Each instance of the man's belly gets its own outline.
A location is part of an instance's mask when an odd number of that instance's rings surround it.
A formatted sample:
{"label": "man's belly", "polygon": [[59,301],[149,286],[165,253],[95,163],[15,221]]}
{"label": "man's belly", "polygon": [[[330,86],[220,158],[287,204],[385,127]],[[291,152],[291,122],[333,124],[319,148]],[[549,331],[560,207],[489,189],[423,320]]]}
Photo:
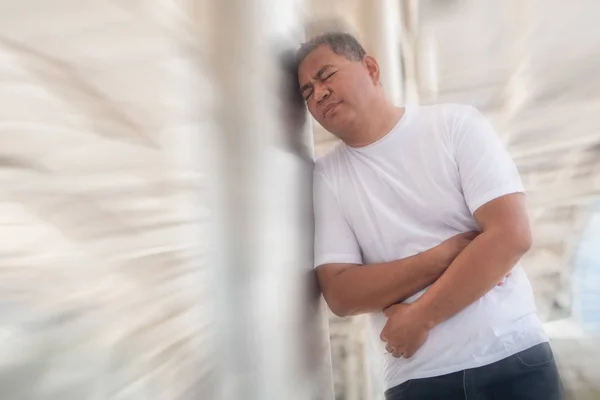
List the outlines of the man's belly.
{"label": "man's belly", "polygon": [[387,319],[382,313],[374,313],[369,316],[370,337],[377,351],[384,359],[384,375],[387,388],[392,387],[410,379],[442,375],[495,362],[543,341],[545,337],[542,326],[537,316],[531,288],[522,267],[517,267],[503,286],[494,289],[486,295],[454,316],[433,328],[426,342],[411,359],[397,359],[386,353],[384,342],[380,341],[379,336]]}

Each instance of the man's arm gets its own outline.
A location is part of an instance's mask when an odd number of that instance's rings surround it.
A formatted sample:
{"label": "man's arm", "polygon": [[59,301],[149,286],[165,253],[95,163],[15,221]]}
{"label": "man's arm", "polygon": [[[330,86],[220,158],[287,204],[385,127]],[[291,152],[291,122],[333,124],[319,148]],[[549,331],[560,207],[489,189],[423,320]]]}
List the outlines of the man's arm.
{"label": "man's arm", "polygon": [[474,233],[466,233],[452,237],[438,246],[417,255],[394,261],[367,265],[345,264],[325,264],[316,269],[323,294],[331,310],[337,315],[343,317],[382,310],[417,293],[437,280],[452,261],[471,241],[477,235]]}
{"label": "man's arm", "polygon": [[427,320],[427,324],[433,326],[452,316],[491,290],[498,279],[510,271],[531,246],[531,234],[522,182],[515,164],[499,139],[489,121],[476,109],[470,107],[459,113],[462,117],[449,137],[458,169],[465,200],[482,232],[454,261],[443,275],[415,305],[415,311],[424,315]]}
{"label": "man's arm", "polygon": [[394,306],[387,310],[388,321],[381,334],[381,339],[388,342],[388,350],[396,356],[411,357],[426,340],[431,328],[454,315],[490,291],[499,279],[509,272],[531,246],[531,236],[522,184],[517,168],[486,118],[473,107],[463,108],[456,114],[449,109],[451,129],[445,139],[455,158],[465,201],[482,233],[456,258],[445,272],[420,299],[408,306]]}
{"label": "man's arm", "polygon": [[443,274],[418,300],[409,305],[394,305],[385,311],[388,320],[381,334],[381,339],[387,342],[387,350],[396,357],[411,358],[427,339],[430,329],[456,314],[489,292],[503,276],[507,274],[528,250],[531,244],[531,237],[523,193],[504,195],[486,204],[476,211],[475,216],[483,231],[460,253]]}
{"label": "man's arm", "polygon": [[420,315],[429,329],[454,315],[490,291],[502,277],[506,275],[529,249],[531,245],[531,235],[524,194],[518,193],[499,197],[475,211],[474,216],[483,232],[454,260],[446,271],[413,306],[416,315]]}

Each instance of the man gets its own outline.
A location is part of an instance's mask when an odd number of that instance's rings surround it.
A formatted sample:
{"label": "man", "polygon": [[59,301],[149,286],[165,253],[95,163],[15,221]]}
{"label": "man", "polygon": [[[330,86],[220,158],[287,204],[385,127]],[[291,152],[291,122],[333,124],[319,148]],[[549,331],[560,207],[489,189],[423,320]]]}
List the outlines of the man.
{"label": "man", "polygon": [[[381,87],[379,66],[350,34],[329,33],[312,39],[298,50],[298,77],[301,92],[314,119],[343,142],[316,163],[314,173],[315,243],[315,267],[326,301],[335,314],[345,316],[368,313],[370,335],[383,356],[386,399],[562,399],[562,387],[550,346],[535,308],[532,289],[519,260],[530,249],[531,237],[522,184],[516,167],[485,118],[475,108],[455,104],[397,108],[387,100]],[[456,234],[478,231],[477,237],[462,237],[462,241],[472,239],[455,259],[446,248]],[[430,257],[444,253],[450,258],[445,272]],[[496,284],[508,275],[503,285]]]}

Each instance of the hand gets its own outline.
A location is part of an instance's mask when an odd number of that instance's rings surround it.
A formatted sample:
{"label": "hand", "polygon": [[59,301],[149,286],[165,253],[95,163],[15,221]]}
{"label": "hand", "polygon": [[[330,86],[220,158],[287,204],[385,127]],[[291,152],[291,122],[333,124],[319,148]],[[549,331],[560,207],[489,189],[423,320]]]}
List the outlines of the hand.
{"label": "hand", "polygon": [[429,250],[444,271],[454,260],[477,236],[480,232],[467,232],[465,233],[458,234],[446,240],[437,246]]}
{"label": "hand", "polygon": [[384,313],[388,318],[387,322],[382,331],[380,337],[382,341],[387,342],[386,348],[393,356],[397,358],[401,357],[408,358],[412,357],[428,338],[429,332],[426,322],[422,316],[418,315],[413,306],[401,303],[402,304],[395,304],[385,309]]}

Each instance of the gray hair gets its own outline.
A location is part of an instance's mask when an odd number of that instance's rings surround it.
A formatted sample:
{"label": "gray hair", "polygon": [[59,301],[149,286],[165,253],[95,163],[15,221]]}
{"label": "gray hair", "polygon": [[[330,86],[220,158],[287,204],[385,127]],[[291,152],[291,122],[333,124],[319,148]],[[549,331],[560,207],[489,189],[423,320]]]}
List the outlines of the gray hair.
{"label": "gray hair", "polygon": [[351,61],[361,61],[366,54],[365,50],[355,37],[350,34],[341,32],[328,32],[315,37],[302,44],[298,50],[296,56],[296,60],[297,66],[313,51],[322,45],[326,45],[330,47],[335,54],[341,55]]}

